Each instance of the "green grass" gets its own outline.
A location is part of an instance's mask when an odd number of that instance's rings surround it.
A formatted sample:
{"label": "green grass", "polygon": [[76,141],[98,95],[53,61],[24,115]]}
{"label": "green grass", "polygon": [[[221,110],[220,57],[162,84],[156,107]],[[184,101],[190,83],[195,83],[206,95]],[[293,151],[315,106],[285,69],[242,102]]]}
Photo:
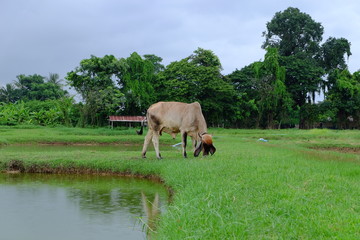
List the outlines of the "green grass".
{"label": "green grass", "polygon": [[[147,152],[148,159],[141,159],[141,149],[144,136],[137,136],[134,129],[123,131],[104,129],[48,128],[0,128],[0,144],[51,143],[79,143],[83,144],[96,143],[111,143],[115,147],[106,151],[83,149],[67,151],[62,150],[52,151],[6,150],[6,147],[0,148],[0,168],[5,171],[13,161],[17,161],[23,164],[23,171],[66,171],[75,172],[79,169],[84,171],[90,169],[95,172],[124,172],[134,174],[159,176],[174,192],[173,200],[168,209],[160,218],[155,239],[360,239],[360,153],[360,131],[308,130],[249,130],[209,129],[214,135],[214,144],[218,151],[212,157],[183,159],[180,150],[168,146],[181,141],[179,137],[173,141],[167,134],[160,138],[163,160],[157,160],[152,149]],[[334,146],[351,147],[355,151],[346,153],[332,150]],[[121,147],[129,143],[138,146],[128,151],[122,151]],[[259,137],[270,141],[266,142],[258,141]],[[315,146],[320,149],[309,149]]]}
{"label": "green grass", "polygon": [[[93,143],[103,144],[110,143],[114,144],[128,140],[130,142],[135,139],[129,136],[136,134],[136,129],[118,130],[114,130],[107,128],[96,128],[92,129],[57,127],[58,128],[40,127],[25,126],[16,128],[6,127],[0,127],[0,145],[12,144],[43,143],[57,143],[72,144],[76,143],[80,144]],[[139,138],[135,138],[137,142],[141,137]]]}

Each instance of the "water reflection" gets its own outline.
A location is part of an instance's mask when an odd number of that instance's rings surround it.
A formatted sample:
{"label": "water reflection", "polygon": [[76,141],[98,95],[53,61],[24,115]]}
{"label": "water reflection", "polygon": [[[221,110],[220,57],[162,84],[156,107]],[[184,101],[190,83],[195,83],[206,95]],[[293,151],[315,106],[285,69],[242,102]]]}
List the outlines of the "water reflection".
{"label": "water reflection", "polygon": [[37,174],[0,174],[0,209],[1,215],[0,222],[2,239],[122,239],[146,239],[141,222],[148,223],[148,217],[143,206],[143,199],[159,199],[157,208],[163,212],[167,201],[167,193],[162,185],[143,180],[110,176],[43,175]]}
{"label": "water reflection", "polygon": [[147,219],[147,220],[144,224],[146,229],[146,233],[148,237],[148,239],[151,239],[152,234],[155,232],[156,228],[156,223],[160,215],[160,204],[159,195],[160,194],[156,193],[153,201],[150,201],[143,191],[141,194],[142,198],[143,209],[145,212]]}

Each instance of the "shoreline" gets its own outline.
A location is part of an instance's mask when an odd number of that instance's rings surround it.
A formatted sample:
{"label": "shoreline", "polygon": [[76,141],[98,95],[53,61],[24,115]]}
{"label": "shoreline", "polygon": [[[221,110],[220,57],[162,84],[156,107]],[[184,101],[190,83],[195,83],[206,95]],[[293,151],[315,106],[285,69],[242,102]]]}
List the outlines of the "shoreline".
{"label": "shoreline", "polygon": [[24,174],[28,173],[45,174],[64,174],[75,175],[79,174],[88,175],[93,175],[106,176],[110,175],[123,177],[130,178],[144,179],[158,183],[162,184],[168,192],[169,200],[170,204],[172,202],[175,192],[171,186],[167,185],[165,181],[160,176],[153,174],[147,174],[133,173],[129,171],[121,172],[107,171],[103,171],[91,168],[63,167],[52,167],[44,163],[43,165],[36,164],[30,165],[25,167],[24,162],[20,160],[10,160],[5,168],[0,170],[0,173],[9,174]]}

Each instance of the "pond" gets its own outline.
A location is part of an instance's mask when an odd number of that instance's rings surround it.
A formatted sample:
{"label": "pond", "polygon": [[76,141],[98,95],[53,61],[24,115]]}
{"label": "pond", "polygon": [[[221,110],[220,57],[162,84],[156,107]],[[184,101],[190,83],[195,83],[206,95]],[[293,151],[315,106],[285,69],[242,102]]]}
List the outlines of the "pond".
{"label": "pond", "polygon": [[168,199],[168,194],[163,185],[146,180],[113,176],[81,175],[30,174],[0,174],[0,213],[1,239],[14,240],[26,239],[31,240],[50,239],[54,240],[75,239],[79,240],[106,239],[146,239],[144,223],[148,220],[144,211],[142,202],[145,198],[152,202],[156,195],[159,200],[159,206],[160,212],[165,212]]}

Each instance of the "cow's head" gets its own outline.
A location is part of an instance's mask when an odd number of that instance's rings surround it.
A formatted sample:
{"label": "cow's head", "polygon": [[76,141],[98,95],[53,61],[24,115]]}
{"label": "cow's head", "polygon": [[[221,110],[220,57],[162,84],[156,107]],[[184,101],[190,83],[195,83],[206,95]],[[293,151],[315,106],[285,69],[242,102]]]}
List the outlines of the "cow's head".
{"label": "cow's head", "polygon": [[216,149],[213,145],[212,138],[212,136],[206,133],[199,135],[200,139],[200,143],[196,148],[194,152],[194,156],[197,157],[203,149],[203,156],[205,156],[209,155],[209,151],[212,156],[215,153]]}

